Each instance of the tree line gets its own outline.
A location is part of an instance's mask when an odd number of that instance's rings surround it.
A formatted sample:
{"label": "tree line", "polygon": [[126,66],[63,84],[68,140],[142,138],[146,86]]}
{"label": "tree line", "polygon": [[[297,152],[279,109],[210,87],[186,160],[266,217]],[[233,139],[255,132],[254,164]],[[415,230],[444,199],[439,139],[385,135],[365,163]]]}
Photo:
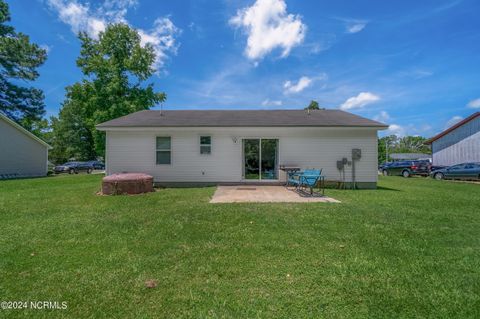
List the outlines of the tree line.
{"label": "tree line", "polygon": [[166,94],[155,90],[153,84],[146,81],[157,71],[154,67],[156,58],[154,49],[151,44],[141,45],[140,36],[136,30],[122,23],[108,25],[105,31],[100,33],[96,39],[83,32],[77,34],[81,44],[81,50],[76,62],[83,75],[81,80],[66,87],[65,99],[58,115],[45,120],[44,92],[36,88],[17,84],[22,82],[31,83],[39,77],[38,68],[47,60],[47,51],[31,41],[28,36],[15,30],[9,23],[11,19],[8,5],[4,0],[0,0],[0,111],[53,146],[50,155],[50,160],[56,163],[72,159],[81,160],[88,160],[104,156],[105,146],[104,132],[96,131],[95,125],[114,118],[150,108],[166,99]]}
{"label": "tree line", "polygon": [[429,154],[431,153],[430,146],[425,144],[427,140],[426,138],[419,136],[409,136],[399,137],[395,135],[390,135],[378,139],[378,162],[380,163],[392,161],[389,157],[387,158],[388,155],[394,153],[418,153]]}

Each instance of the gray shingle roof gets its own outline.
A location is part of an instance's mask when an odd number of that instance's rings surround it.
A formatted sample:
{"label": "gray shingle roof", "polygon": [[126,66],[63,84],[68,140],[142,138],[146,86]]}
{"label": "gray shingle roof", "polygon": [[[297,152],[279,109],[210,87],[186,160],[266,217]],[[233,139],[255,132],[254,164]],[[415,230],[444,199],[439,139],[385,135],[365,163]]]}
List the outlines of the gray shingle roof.
{"label": "gray shingle roof", "polygon": [[380,129],[388,127],[385,124],[358,116],[350,113],[339,110],[316,110],[308,112],[304,110],[171,110],[165,111],[147,110],[138,112],[114,119],[97,125],[97,128],[102,129],[117,127],[297,127],[301,126],[310,127],[376,127]]}

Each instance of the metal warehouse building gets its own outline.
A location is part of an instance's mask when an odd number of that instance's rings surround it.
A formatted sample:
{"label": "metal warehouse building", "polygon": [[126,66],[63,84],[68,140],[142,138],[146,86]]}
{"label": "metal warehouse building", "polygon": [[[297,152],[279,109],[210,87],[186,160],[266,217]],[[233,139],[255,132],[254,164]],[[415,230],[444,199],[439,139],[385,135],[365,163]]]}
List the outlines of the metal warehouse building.
{"label": "metal warehouse building", "polygon": [[480,162],[480,112],[476,112],[467,118],[435,136],[427,141],[427,144],[431,144],[432,150],[433,165],[442,165],[449,166],[462,163],[471,162]]}

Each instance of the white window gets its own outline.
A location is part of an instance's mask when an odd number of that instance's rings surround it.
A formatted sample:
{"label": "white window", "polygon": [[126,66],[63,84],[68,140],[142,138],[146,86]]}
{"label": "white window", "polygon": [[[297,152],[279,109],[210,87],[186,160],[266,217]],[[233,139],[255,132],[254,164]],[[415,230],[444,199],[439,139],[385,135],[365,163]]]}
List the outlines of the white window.
{"label": "white window", "polygon": [[205,155],[211,154],[211,136],[200,136],[200,154],[207,154]]}
{"label": "white window", "polygon": [[171,164],[171,137],[167,136],[169,137],[157,137],[156,140],[156,164]]}

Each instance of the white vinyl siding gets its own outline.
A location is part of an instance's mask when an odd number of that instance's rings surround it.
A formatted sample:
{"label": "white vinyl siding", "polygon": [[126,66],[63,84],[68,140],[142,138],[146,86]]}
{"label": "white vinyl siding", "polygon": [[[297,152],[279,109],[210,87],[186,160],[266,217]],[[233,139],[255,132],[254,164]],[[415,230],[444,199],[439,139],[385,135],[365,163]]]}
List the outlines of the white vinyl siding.
{"label": "white vinyl siding", "polygon": [[[178,128],[120,129],[107,131],[107,148],[106,152],[107,174],[126,172],[141,172],[153,175],[156,182],[242,182],[242,138],[273,138],[279,140],[278,153],[278,164],[298,165],[303,168],[322,168],[327,180],[338,180],[342,177],[336,167],[336,162],[344,157],[351,159],[351,149],[356,148],[362,149],[362,157],[356,164],[357,182],[377,182],[377,130],[373,128],[291,128],[281,127],[227,128],[211,127],[209,128]],[[155,136],[171,136],[172,154],[172,165],[156,165]],[[215,151],[208,156],[201,155],[199,151],[199,136],[211,136],[211,140],[215,142]],[[347,167],[345,174],[347,182],[351,180],[351,167]],[[285,174],[280,170],[278,179],[285,180]]]}
{"label": "white vinyl siding", "polygon": [[48,147],[40,143],[6,121],[0,118],[0,175],[14,175],[18,177],[24,177],[45,176],[47,173]]}

